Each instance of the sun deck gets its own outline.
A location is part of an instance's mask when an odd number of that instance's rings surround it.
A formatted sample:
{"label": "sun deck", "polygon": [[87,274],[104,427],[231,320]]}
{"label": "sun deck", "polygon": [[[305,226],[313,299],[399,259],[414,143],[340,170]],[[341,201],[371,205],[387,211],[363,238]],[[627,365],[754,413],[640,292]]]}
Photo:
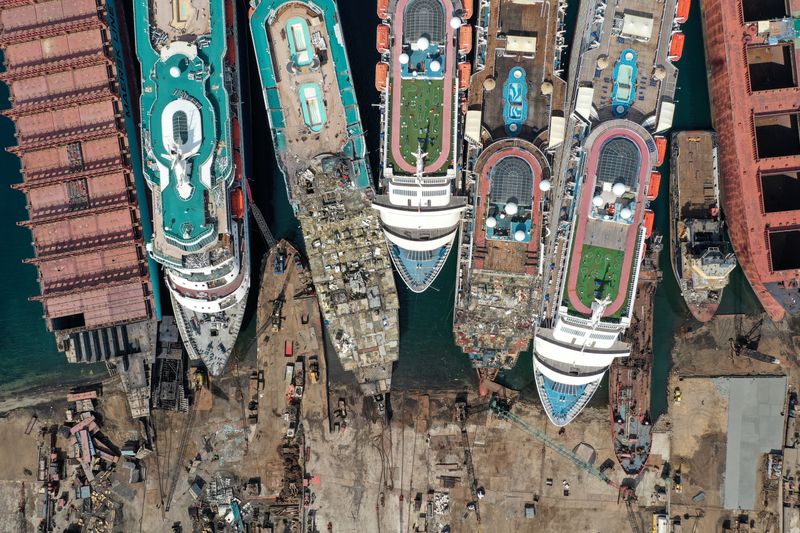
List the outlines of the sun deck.
{"label": "sun deck", "polygon": [[337,11],[333,0],[262,0],[255,7],[251,15],[250,24],[253,38],[259,57],[258,63],[264,96],[280,164],[288,175],[293,175],[303,169],[307,162],[321,154],[343,153],[354,161],[354,181],[361,189],[370,185],[369,171],[364,160],[366,148],[356,97]]}
{"label": "sun deck", "polygon": [[[198,8],[189,0],[160,0],[153,4],[147,0],[136,0],[135,15],[148,23],[136,24],[136,45],[144,79],[141,100],[145,176],[154,191],[154,221],[157,227],[153,253],[161,260],[180,267],[183,255],[206,249],[217,242],[219,234],[228,232],[228,208],[226,196],[211,193],[222,184],[230,184],[233,178],[233,158],[231,154],[230,105],[224,79],[224,59],[226,52],[226,15],[224,2],[212,2],[206,7]],[[197,35],[192,33],[192,42],[170,40],[193,30],[207,29],[208,33]],[[172,10],[168,21],[163,15],[166,9]],[[203,16],[208,18],[208,25],[202,22]]]}

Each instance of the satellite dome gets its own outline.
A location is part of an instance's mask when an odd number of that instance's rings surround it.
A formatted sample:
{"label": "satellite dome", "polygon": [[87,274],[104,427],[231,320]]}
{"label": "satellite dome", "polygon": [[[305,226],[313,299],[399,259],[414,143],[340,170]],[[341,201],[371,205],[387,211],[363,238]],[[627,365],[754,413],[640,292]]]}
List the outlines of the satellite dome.
{"label": "satellite dome", "polygon": [[553,90],[553,84],[549,81],[545,81],[540,85],[540,90],[542,95],[548,95],[552,94]]}
{"label": "satellite dome", "polygon": [[630,208],[626,207],[620,210],[620,215],[623,219],[628,220],[632,217],[632,212]]}
{"label": "satellite dome", "polygon": [[612,186],[612,193],[616,196],[618,197],[622,195],[626,190],[624,183],[618,182]]}
{"label": "satellite dome", "polygon": [[508,202],[505,206],[504,210],[507,214],[511,216],[515,215],[518,211],[518,207],[516,203],[512,202]]}
{"label": "satellite dome", "polygon": [[661,80],[665,79],[666,75],[666,70],[663,66],[659,66],[655,68],[653,76],[656,80]]}
{"label": "satellite dome", "polygon": [[398,58],[399,63],[402,65],[408,64],[410,60],[409,55],[405,53],[401,53]]}
{"label": "satellite dome", "polygon": [[542,180],[539,185],[539,189],[544,192],[550,191],[551,187],[551,182],[548,180]]}
{"label": "satellite dome", "polygon": [[514,239],[519,242],[521,242],[525,240],[526,235],[525,231],[520,229],[520,230],[515,231],[514,235]]}
{"label": "satellite dome", "polygon": [[596,64],[597,68],[600,70],[607,68],[609,63],[608,60],[607,56],[603,55],[597,59]]}
{"label": "satellite dome", "polygon": [[425,37],[423,36],[418,39],[416,43],[417,47],[418,50],[422,50],[423,51],[427,50],[430,45],[430,44],[429,40]]}
{"label": "satellite dome", "polygon": [[450,19],[450,24],[451,28],[456,29],[458,29],[462,24],[462,20],[458,17],[454,17]]}
{"label": "satellite dome", "polygon": [[494,78],[488,77],[483,81],[483,86],[485,90],[489,91],[493,90],[496,86],[496,82]]}
{"label": "satellite dome", "polygon": [[488,229],[489,228],[493,228],[497,226],[497,221],[495,217],[491,216],[486,219],[485,223]]}
{"label": "satellite dome", "polygon": [[432,72],[439,72],[441,69],[441,64],[439,61],[435,60],[430,63],[430,68]]}
{"label": "satellite dome", "polygon": [[592,204],[596,207],[601,207],[604,203],[603,199],[599,196],[595,196],[592,200]]}
{"label": "satellite dome", "polygon": [[169,70],[170,75],[174,78],[178,78],[181,74],[181,68],[176,65],[172,66]]}

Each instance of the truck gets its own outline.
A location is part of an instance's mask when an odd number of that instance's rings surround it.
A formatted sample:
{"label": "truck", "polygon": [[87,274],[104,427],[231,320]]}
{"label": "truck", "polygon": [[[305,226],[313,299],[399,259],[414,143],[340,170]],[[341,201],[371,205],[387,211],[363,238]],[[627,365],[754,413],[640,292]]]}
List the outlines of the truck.
{"label": "truck", "polygon": [[284,356],[287,357],[292,357],[293,355],[293,342],[290,340],[286,340],[285,343],[284,352]]}

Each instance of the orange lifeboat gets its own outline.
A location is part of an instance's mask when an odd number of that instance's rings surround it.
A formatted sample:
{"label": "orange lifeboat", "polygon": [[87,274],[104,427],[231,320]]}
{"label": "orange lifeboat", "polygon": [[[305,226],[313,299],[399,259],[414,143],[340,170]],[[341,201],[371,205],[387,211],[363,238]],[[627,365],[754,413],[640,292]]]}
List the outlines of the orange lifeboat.
{"label": "orange lifeboat", "polygon": [[459,87],[462,91],[469,87],[471,72],[471,67],[470,63],[465,62],[459,64]]}
{"label": "orange lifeboat", "polygon": [[681,58],[685,40],[685,36],[682,32],[678,32],[673,35],[670,45],[669,54],[669,58],[675,62]]}
{"label": "orange lifeboat", "polygon": [[661,166],[663,163],[665,158],[667,145],[667,141],[666,137],[660,136],[656,136],[655,139],[658,157],[657,162],[657,166]]}
{"label": "orange lifeboat", "polygon": [[386,63],[380,62],[376,64],[375,75],[375,88],[380,92],[386,91],[389,68],[389,65]]}
{"label": "orange lifeboat", "polygon": [[244,215],[244,208],[243,193],[241,188],[237,188],[232,191],[231,198],[231,205],[233,217],[239,220],[242,220]]}
{"label": "orange lifeboat", "polygon": [[691,0],[678,0],[676,11],[675,22],[683,23],[687,20],[690,12]]}
{"label": "orange lifeboat", "polygon": [[473,10],[473,0],[463,0],[462,5],[463,3],[463,17],[464,19],[468,19],[472,16]]}
{"label": "orange lifeboat", "polygon": [[656,171],[651,172],[651,173],[646,196],[649,201],[653,201],[657,198],[660,186],[661,178],[661,174]]}
{"label": "orange lifeboat", "polygon": [[377,14],[379,18],[383,20],[388,18],[388,10],[389,0],[378,0],[377,5]]}
{"label": "orange lifeboat", "polygon": [[390,27],[386,24],[381,24],[377,26],[376,48],[379,53],[384,53],[389,51]]}
{"label": "orange lifeboat", "polygon": [[644,216],[644,226],[646,231],[645,236],[647,239],[651,236],[654,224],[655,218],[654,212],[651,210],[646,210]]}
{"label": "orange lifeboat", "polygon": [[472,25],[462,25],[459,31],[459,51],[464,54],[469,54],[472,49]]}

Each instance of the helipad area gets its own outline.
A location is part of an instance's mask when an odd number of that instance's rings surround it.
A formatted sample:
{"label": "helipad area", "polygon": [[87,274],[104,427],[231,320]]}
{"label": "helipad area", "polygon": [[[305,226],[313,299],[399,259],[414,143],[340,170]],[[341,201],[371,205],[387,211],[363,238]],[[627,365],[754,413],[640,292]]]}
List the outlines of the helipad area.
{"label": "helipad area", "polygon": [[573,241],[573,248],[566,289],[566,301],[575,311],[590,316],[592,301],[607,298],[611,301],[603,316],[618,316],[623,312],[642,251],[645,196],[651,169],[658,158],[655,143],[649,133],[640,126],[625,120],[614,120],[601,125],[586,139],[585,146],[587,156],[585,181],[581,188],[577,221]]}

